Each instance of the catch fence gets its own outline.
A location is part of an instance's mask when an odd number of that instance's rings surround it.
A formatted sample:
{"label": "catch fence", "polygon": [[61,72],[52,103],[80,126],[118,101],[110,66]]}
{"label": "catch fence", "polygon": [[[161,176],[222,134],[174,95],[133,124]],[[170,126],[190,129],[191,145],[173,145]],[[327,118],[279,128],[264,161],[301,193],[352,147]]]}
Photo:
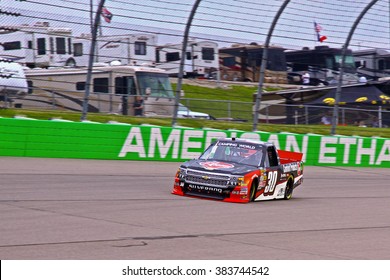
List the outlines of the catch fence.
{"label": "catch fence", "polygon": [[[262,101],[259,113],[259,123],[267,123],[299,125],[321,124],[330,125],[332,120],[334,106],[323,106],[303,104],[286,104],[286,100],[281,99],[269,101]],[[209,115],[212,121],[253,122],[254,102],[247,102],[227,100],[200,99],[190,98],[181,98],[181,104],[185,106],[187,110],[192,112],[190,118],[204,118],[204,115],[197,113],[204,113]],[[341,106],[339,109],[339,125],[374,127],[385,128],[390,126],[390,106],[362,106],[356,107],[351,107]],[[69,104],[69,99],[65,97],[53,95],[47,97],[30,95],[20,99],[6,99],[8,102],[2,101],[1,107],[6,108],[13,108],[31,110],[46,110],[82,112],[82,98],[73,98],[72,108],[65,108],[63,104]],[[133,111],[132,104],[126,104],[127,111],[123,112],[123,104],[113,97],[111,99],[109,94],[96,93],[90,96],[90,102],[96,104],[96,112],[104,114],[115,114],[133,116]],[[190,115],[183,112],[179,117],[183,118],[183,115]],[[164,117],[174,117],[168,115]],[[144,116],[147,117],[156,117],[154,116]],[[102,110],[103,107],[108,109]]]}

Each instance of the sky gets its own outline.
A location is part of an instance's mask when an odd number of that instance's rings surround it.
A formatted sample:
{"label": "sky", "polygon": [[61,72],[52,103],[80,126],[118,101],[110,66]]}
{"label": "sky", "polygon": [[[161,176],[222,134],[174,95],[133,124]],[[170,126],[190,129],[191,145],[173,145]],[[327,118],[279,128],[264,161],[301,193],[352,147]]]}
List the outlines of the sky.
{"label": "sky", "polygon": [[[372,0],[291,0],[278,21],[271,40],[271,44],[296,49],[324,44],[334,47],[341,47],[345,42],[348,34],[356,18],[363,9]],[[202,0],[196,12],[191,30],[190,36],[203,39],[216,41],[223,46],[235,43],[247,43],[256,42],[260,44],[264,42],[273,18],[284,0],[265,0],[261,1],[239,0]],[[186,22],[195,0],[106,0],[105,5],[114,16],[111,23],[102,22],[101,32],[105,35],[133,33],[159,33],[159,44],[176,43],[181,41]],[[28,1],[0,0],[1,9],[21,13],[19,17],[0,14],[0,24],[8,24],[33,23],[37,21],[49,21],[52,26],[67,27],[72,27],[75,35],[90,32],[90,0],[79,1],[75,0],[44,0]],[[350,47],[354,49],[364,49],[374,47],[390,49],[390,36],[389,1],[379,0],[368,12],[359,25],[352,39]],[[323,43],[319,43],[314,29],[314,21],[322,27],[320,33],[328,39]],[[93,6],[95,11],[99,0],[93,0]]]}

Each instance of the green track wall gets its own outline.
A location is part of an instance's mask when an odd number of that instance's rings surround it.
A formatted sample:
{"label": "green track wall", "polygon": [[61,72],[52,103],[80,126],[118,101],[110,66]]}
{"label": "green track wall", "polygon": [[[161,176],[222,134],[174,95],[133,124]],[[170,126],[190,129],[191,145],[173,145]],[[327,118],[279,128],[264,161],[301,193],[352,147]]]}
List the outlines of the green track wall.
{"label": "green track wall", "polygon": [[240,137],[272,142],[280,149],[303,152],[306,165],[350,166],[373,167],[390,167],[390,139],[378,138],[327,136],[308,134],[304,135],[286,133],[248,132],[233,130],[220,130],[164,127],[144,125],[136,126],[121,124],[103,124],[97,123],[52,121],[0,118],[0,156],[96,159],[131,160],[172,161],[183,161],[197,157],[213,140],[222,137]]}

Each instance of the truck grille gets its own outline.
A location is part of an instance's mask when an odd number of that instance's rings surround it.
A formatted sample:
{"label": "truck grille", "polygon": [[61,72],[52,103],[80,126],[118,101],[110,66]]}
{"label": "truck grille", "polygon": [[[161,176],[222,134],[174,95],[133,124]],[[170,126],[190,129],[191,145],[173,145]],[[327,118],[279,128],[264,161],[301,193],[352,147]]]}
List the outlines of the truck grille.
{"label": "truck grille", "polygon": [[188,183],[200,184],[203,185],[208,186],[227,187],[227,184],[229,180],[229,175],[217,174],[192,170],[187,170],[185,181]]}

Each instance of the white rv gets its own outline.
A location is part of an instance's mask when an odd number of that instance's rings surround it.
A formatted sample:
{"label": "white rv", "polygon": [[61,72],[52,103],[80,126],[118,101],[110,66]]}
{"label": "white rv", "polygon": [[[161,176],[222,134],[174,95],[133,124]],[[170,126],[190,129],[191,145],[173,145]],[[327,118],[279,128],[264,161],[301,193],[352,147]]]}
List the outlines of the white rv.
{"label": "white rv", "polygon": [[62,28],[50,27],[49,22],[39,22],[33,25],[3,26],[3,30],[0,36],[1,45],[0,48],[0,56],[8,57],[15,61],[31,68],[36,67],[63,66],[70,65],[74,65],[74,60],[72,50],[72,30],[69,28]]}
{"label": "white rv", "polygon": [[25,96],[28,92],[28,88],[23,67],[19,64],[2,58],[0,58],[0,100],[5,102],[10,101],[14,97],[21,97]]}
{"label": "white rv", "polygon": [[390,75],[390,51],[386,49],[374,48],[373,49],[369,49],[353,51],[353,56],[355,60],[355,65],[357,66],[357,70],[358,74],[365,77],[369,79],[377,80],[382,79],[389,79]]}
{"label": "white rv", "polygon": [[[137,95],[144,97],[144,115],[172,116],[174,107],[175,96],[167,73],[161,69],[139,66],[117,65],[113,66],[107,65],[93,67],[92,72],[90,91],[88,102],[88,111],[96,113],[112,113],[133,114],[133,103]],[[82,111],[86,88],[87,67],[79,67],[75,68],[68,67],[64,68],[40,69],[30,69],[25,71],[26,77],[32,92],[24,99],[19,101],[23,108],[38,109],[50,109],[61,110]]]}
{"label": "white rv", "polygon": [[[119,61],[125,65],[146,65],[153,66],[155,63],[155,55],[157,36],[149,34],[133,34],[129,35],[101,36],[97,37],[94,62],[107,63],[114,61]],[[74,38],[73,43],[74,56],[77,66],[88,66],[89,55],[91,44],[91,38],[89,34],[83,34],[79,37]]]}
{"label": "white rv", "polygon": [[[184,67],[184,76],[203,76],[207,78],[213,73],[219,70],[219,63],[218,44],[210,41],[189,41],[186,50],[186,55]],[[157,47],[156,56],[156,67],[166,70],[170,75],[175,76],[179,73],[179,71],[181,56],[182,44],[169,44]]]}

